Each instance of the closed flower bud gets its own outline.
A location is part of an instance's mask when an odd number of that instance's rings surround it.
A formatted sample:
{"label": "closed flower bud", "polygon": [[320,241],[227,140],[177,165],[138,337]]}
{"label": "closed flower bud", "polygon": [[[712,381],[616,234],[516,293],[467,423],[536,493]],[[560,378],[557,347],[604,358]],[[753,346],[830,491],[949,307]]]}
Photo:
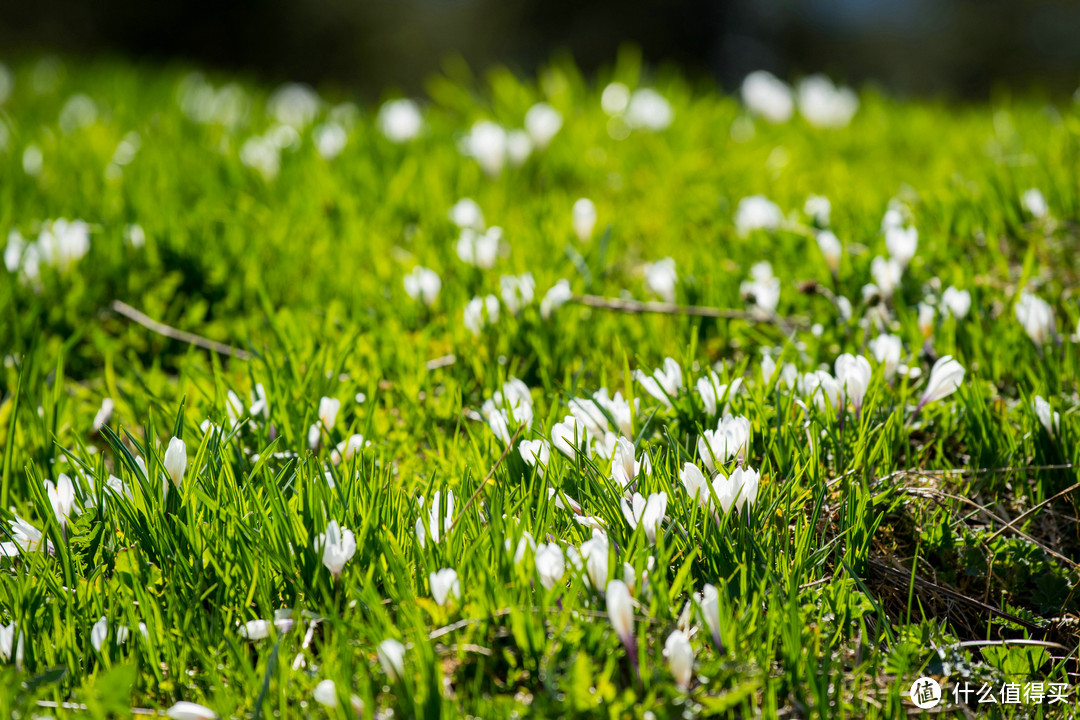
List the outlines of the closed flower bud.
{"label": "closed flower bud", "polygon": [[680,630],[676,629],[667,638],[663,653],[668,661],[669,667],[677,684],[681,689],[686,690],[689,686],[693,675],[694,657],[694,651],[687,636]]}
{"label": "closed flower bud", "polygon": [[182,482],[186,469],[187,461],[186,444],[180,439],[175,437],[170,440],[163,461],[164,467],[174,487],[180,489]]}

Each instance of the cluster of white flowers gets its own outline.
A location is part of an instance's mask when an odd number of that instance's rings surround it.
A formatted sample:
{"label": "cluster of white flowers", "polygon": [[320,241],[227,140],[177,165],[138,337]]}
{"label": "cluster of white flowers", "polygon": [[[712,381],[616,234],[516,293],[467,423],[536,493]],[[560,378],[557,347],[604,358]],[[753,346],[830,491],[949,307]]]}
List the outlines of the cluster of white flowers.
{"label": "cluster of white flowers", "polygon": [[10,231],[4,253],[5,265],[10,273],[19,273],[26,281],[35,282],[39,279],[42,266],[51,266],[62,272],[66,271],[88,253],[90,248],[90,226],[82,220],[70,221],[64,218],[49,220],[42,223],[36,241],[26,241],[16,228]]}
{"label": "cluster of white flowers", "polygon": [[835,86],[829,78],[823,75],[811,75],[801,80],[794,92],[788,84],[766,71],[760,70],[748,74],[742,83],[741,94],[744,103],[751,112],[774,124],[785,123],[792,118],[797,104],[799,112],[812,125],[823,128],[837,128],[847,126],[859,108],[858,96],[849,88]]}
{"label": "cluster of white flowers", "polygon": [[640,88],[633,91],[622,82],[612,82],[602,91],[601,104],[602,110],[612,118],[608,128],[610,134],[617,139],[623,139],[634,129],[656,132],[660,132],[668,128],[674,120],[674,111],[669,101],[653,88]]}
{"label": "cluster of white flowers", "polygon": [[495,122],[488,120],[477,121],[462,139],[459,148],[463,155],[475,159],[486,174],[491,177],[498,177],[507,165],[514,167],[524,164],[535,150],[544,150],[563,126],[562,115],[548,103],[538,103],[528,110],[524,119],[525,128],[510,130]]}

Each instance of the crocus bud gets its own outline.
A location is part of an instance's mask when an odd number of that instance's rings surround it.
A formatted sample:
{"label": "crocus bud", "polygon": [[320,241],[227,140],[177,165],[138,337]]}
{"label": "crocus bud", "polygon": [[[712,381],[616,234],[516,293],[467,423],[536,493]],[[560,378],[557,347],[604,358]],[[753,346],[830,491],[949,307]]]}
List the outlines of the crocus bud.
{"label": "crocus bud", "polygon": [[622,580],[614,579],[608,583],[605,595],[606,599],[608,615],[614,629],[623,642],[629,644],[633,642],[634,634],[634,626],[633,605],[628,587]]}
{"label": "crocus bud", "polygon": [[1054,436],[1060,421],[1060,416],[1058,412],[1053,411],[1052,407],[1049,402],[1039,395],[1034,398],[1034,408],[1036,416],[1049,435]]}
{"label": "crocus bud", "polygon": [[694,657],[694,651],[687,636],[680,630],[676,629],[667,638],[663,653],[668,660],[669,667],[678,686],[685,691],[689,686],[693,675]]}
{"label": "crocus bud", "polygon": [[608,583],[605,594],[608,616],[612,625],[629,655],[636,674],[638,672],[636,647],[634,639],[634,612],[633,603],[628,586],[623,580],[613,579]]}
{"label": "crocus bud", "polygon": [[404,676],[404,656],[406,648],[402,643],[394,639],[387,639],[380,644],[377,649],[378,658],[384,671],[392,681],[396,681]]}
{"label": "crocus bud", "polygon": [[44,485],[55,516],[62,528],[66,526],[67,521],[73,509],[75,498],[74,487],[70,477],[65,474],[61,473],[55,485],[52,481],[46,480]]}
{"label": "crocus bud", "polygon": [[705,622],[709,629],[713,640],[719,652],[723,654],[723,647],[720,636],[719,595],[716,587],[710,584],[706,584],[701,595],[697,599]]}
{"label": "crocus bud", "polygon": [[337,707],[338,701],[335,682],[330,679],[325,679],[318,684],[313,692],[313,698],[320,704],[326,707]]}
{"label": "crocus bud", "polygon": [[855,409],[856,417],[860,414],[862,404],[872,376],[872,370],[868,360],[864,357],[844,354],[837,359],[835,364],[836,378],[846,398],[850,399]]}
{"label": "crocus bud", "polygon": [[597,220],[597,212],[594,204],[589,198],[582,198],[575,201],[572,211],[572,222],[574,231],[580,241],[587,242],[592,236]]}
{"label": "crocus bud", "polygon": [[165,469],[169,476],[173,485],[178,489],[181,487],[182,481],[186,470],[187,460],[186,445],[181,439],[174,437],[170,441],[165,454],[163,462]]}
{"label": "crocus bud", "polygon": [[535,556],[535,563],[542,585],[549,590],[562,580],[565,570],[565,561],[561,548],[555,543],[537,545]]}
{"label": "crocus bud", "polygon": [[91,630],[91,644],[96,651],[100,652],[107,638],[108,630],[108,625],[106,617],[102,616],[93,626]]}
{"label": "crocus bud", "polygon": [[942,301],[945,306],[954,316],[957,320],[965,318],[969,311],[971,306],[971,296],[969,291],[965,290],[959,290],[951,285],[942,293]]}
{"label": "crocus bud", "polygon": [[842,248],[839,240],[833,232],[827,230],[817,233],[817,242],[820,249],[832,274],[836,275],[838,268],[842,253]]}

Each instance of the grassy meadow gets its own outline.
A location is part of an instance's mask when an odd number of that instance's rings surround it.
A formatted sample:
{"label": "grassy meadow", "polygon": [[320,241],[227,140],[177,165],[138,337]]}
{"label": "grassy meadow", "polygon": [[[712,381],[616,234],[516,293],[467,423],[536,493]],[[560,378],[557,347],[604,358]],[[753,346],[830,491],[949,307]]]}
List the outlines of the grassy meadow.
{"label": "grassy meadow", "polygon": [[[899,100],[864,88],[850,121],[821,119],[800,91],[793,114],[767,92],[735,94],[641,65],[629,51],[596,79],[557,59],[532,79],[498,69],[479,76],[451,60],[414,103],[362,100],[336,88],[277,87],[189,69],[50,59],[13,62],[0,73],[0,396],[0,714],[16,717],[127,717],[168,711],[172,718],[629,717],[894,718],[917,714],[908,690],[920,675],[940,681],[946,717],[1067,717],[1076,712],[1080,539],[1080,106],[1068,98],[998,96],[988,105]],[[954,685],[1063,684],[1064,702],[955,703]]]}

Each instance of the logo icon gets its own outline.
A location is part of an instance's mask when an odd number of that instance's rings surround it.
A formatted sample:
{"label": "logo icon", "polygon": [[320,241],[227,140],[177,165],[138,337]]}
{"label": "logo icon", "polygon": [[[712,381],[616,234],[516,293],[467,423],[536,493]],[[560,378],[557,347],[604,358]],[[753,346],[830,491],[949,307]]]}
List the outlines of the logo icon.
{"label": "logo icon", "polygon": [[909,693],[910,699],[915,706],[921,709],[928,709],[936,707],[940,702],[942,698],[942,693],[940,684],[934,679],[929,677],[921,677],[912,683]]}

